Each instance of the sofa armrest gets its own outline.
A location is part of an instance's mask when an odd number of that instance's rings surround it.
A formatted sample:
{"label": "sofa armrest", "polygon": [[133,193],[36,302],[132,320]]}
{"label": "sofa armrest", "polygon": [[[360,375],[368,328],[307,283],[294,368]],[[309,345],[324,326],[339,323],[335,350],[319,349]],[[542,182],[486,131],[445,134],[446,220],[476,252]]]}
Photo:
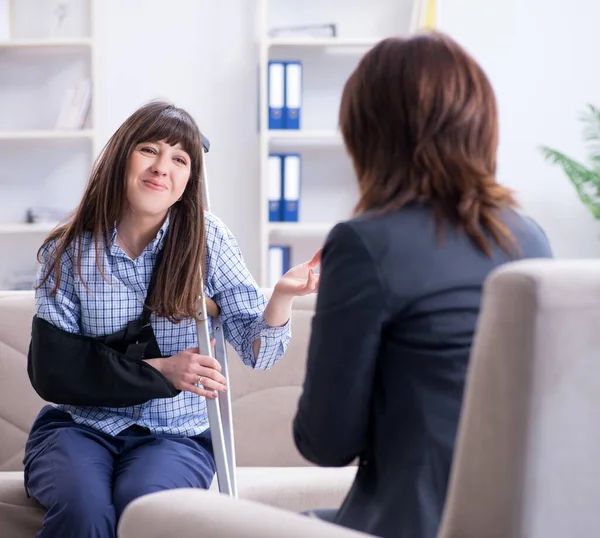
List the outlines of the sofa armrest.
{"label": "sofa armrest", "polygon": [[118,538],[163,538],[170,535],[179,538],[201,538],[218,536],[222,538],[282,538],[367,538],[368,535],[351,530],[313,518],[247,500],[235,500],[219,493],[197,489],[176,489],[151,494],[138,498],[127,506],[119,522]]}

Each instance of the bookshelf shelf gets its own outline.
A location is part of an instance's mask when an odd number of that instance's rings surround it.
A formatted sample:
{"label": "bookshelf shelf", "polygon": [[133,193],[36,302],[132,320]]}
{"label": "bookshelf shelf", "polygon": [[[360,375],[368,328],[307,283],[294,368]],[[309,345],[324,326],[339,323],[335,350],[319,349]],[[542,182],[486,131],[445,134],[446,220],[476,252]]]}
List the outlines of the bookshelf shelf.
{"label": "bookshelf shelf", "polygon": [[270,130],[267,132],[270,139],[305,140],[317,139],[332,140],[341,140],[339,132],[326,130],[287,130],[283,129],[281,130]]}
{"label": "bookshelf shelf", "polygon": [[277,146],[286,147],[292,146],[294,147],[323,146],[340,146],[342,143],[341,133],[334,131],[327,131],[309,130],[305,131],[283,130],[272,130],[267,133],[269,144],[274,150]]}
{"label": "bookshelf shelf", "polygon": [[0,141],[5,140],[58,140],[81,139],[92,139],[94,135],[94,131],[90,129],[78,130],[62,130],[40,129],[38,130],[8,131],[0,131]]}
{"label": "bookshelf shelf", "polygon": [[9,223],[1,224],[0,222],[0,234],[40,234],[45,235],[53,229],[57,225],[54,223]]}
{"label": "bookshelf shelf", "polygon": [[330,231],[334,224],[330,222],[316,223],[294,222],[270,222],[268,226],[269,234],[273,239],[288,238],[295,236],[299,236],[303,237],[310,236],[324,236]]}
{"label": "bookshelf shelf", "polygon": [[69,48],[90,48],[92,45],[92,40],[87,38],[80,39],[22,39],[0,40],[0,49],[46,49]]}
{"label": "bookshelf shelf", "polygon": [[351,38],[329,37],[305,37],[289,38],[270,38],[265,41],[268,48],[274,47],[305,48],[336,48],[340,49],[349,48],[354,48],[361,49],[361,52],[377,43],[380,39],[372,38]]}

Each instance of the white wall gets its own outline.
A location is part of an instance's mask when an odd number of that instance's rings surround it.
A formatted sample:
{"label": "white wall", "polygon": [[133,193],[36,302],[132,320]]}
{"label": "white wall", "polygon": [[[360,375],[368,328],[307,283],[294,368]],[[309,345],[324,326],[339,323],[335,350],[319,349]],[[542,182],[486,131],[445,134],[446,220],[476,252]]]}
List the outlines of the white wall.
{"label": "white wall", "polygon": [[[148,0],[140,1],[104,0],[97,2],[98,71],[99,130],[104,141],[128,114],[143,102],[155,97],[165,97],[190,110],[214,145],[208,160],[212,209],[226,222],[238,239],[251,272],[258,275],[258,146],[255,118],[257,99],[256,76],[257,55],[255,2],[251,0]],[[560,170],[544,162],[537,148],[543,144],[552,145],[578,158],[586,157],[578,115],[589,101],[600,105],[600,71],[595,67],[596,47],[592,41],[600,15],[600,4],[585,0],[526,0],[442,0],[442,27],[473,52],[491,78],[499,101],[501,129],[499,180],[517,190],[524,209],[540,222],[549,235],[558,257],[594,257],[600,255],[600,225],[593,220]]]}
{"label": "white wall", "polygon": [[258,52],[255,42],[255,2],[248,0],[127,0],[99,0],[97,4],[96,30],[98,50],[97,61],[99,124],[100,136],[103,144],[124,119],[140,105],[153,98],[166,98],[187,109],[196,119],[212,145],[207,164],[210,188],[211,209],[223,219],[238,239],[247,263],[253,274],[258,275],[259,254],[257,246],[259,196],[258,189],[258,140],[255,121],[257,102],[256,76]]}
{"label": "white wall", "polygon": [[482,65],[494,85],[499,103],[501,138],[499,160],[499,180],[518,191],[523,208],[536,219],[547,231],[557,256],[566,257],[596,257],[600,255],[600,227],[580,202],[567,178],[559,169],[544,162],[537,148],[541,145],[550,145],[578,159],[585,160],[586,150],[578,117],[588,103],[600,104],[600,71],[597,65],[598,44],[597,29],[600,18],[600,3],[589,0],[442,0],[441,28],[462,43]]}

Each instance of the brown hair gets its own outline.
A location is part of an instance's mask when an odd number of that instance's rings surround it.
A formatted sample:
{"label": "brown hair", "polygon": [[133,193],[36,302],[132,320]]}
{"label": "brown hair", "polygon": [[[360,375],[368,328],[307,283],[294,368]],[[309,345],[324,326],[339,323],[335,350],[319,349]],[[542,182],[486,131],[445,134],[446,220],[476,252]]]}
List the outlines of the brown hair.
{"label": "brown hair", "polygon": [[440,233],[442,219],[456,224],[490,257],[491,249],[486,238],[485,230],[507,253],[515,240],[499,214],[499,210],[517,205],[511,191],[496,183],[496,154],[498,142],[498,122],[495,96],[489,80],[479,65],[452,39],[438,32],[428,32],[405,38],[390,38],[383,40],[366,53],[344,87],[339,116],[341,132],[355,169],[359,185],[360,198],[355,208],[356,213],[373,210],[384,212],[393,211],[414,203],[432,206]]}
{"label": "brown hair", "polygon": [[[96,255],[96,265],[103,276],[100,253],[105,246],[108,234],[119,221],[127,204],[126,193],[126,172],[129,158],[134,148],[141,142],[155,142],[163,140],[172,145],[180,143],[191,159],[189,180],[181,199],[171,207],[168,228],[158,269],[156,285],[148,306],[159,315],[175,321],[188,317],[195,317],[198,310],[196,302],[203,290],[200,277],[200,268],[204,275],[206,242],[204,223],[204,205],[202,181],[203,157],[201,134],[195,121],[187,112],[167,102],[153,101],[141,107],[128,117],[112,136],[95,162],[83,197],[67,223],[52,231],[46,239],[38,252],[38,260],[42,262],[42,253],[47,245],[53,242],[52,259],[41,283],[45,282],[54,272],[55,285],[51,293],[55,293],[61,281],[61,258],[71,243],[79,241],[85,232],[93,233]],[[81,279],[81,249],[77,247],[74,259],[74,266]]]}

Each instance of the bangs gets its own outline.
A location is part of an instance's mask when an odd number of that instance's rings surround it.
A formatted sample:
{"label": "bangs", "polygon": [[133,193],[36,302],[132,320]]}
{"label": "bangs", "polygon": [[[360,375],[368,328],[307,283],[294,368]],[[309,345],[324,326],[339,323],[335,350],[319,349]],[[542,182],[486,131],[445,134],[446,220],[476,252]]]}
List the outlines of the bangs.
{"label": "bangs", "polygon": [[201,141],[198,128],[194,121],[190,116],[175,108],[166,108],[159,113],[150,123],[141,124],[139,130],[134,137],[134,144],[138,144],[144,142],[153,142],[164,141],[170,145],[173,146],[179,143],[184,151],[185,151],[193,158],[197,158],[201,145]]}

